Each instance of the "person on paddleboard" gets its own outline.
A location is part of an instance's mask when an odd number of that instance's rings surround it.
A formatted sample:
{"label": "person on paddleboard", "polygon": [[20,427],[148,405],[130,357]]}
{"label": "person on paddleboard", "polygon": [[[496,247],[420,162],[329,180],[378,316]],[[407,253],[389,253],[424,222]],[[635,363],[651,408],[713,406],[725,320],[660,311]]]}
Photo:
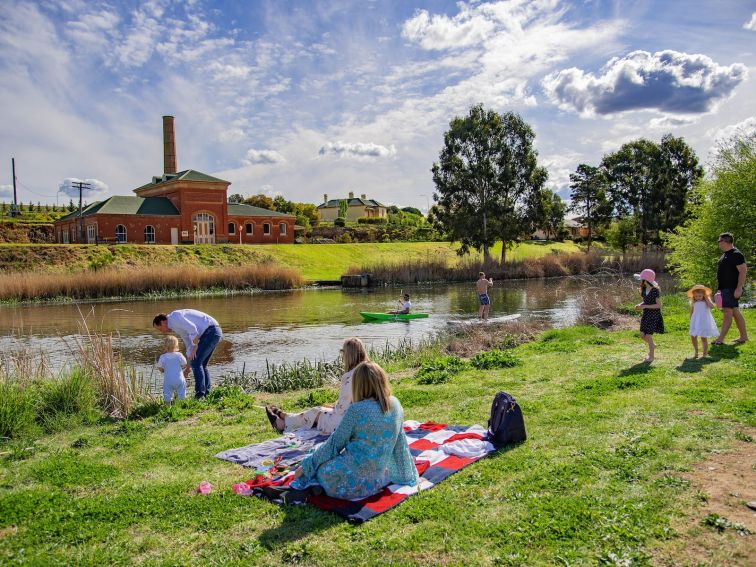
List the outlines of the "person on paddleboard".
{"label": "person on paddleboard", "polygon": [[479,311],[478,315],[479,319],[487,320],[490,312],[490,297],[488,293],[489,288],[493,287],[493,282],[492,278],[486,279],[485,274],[482,270],[479,274],[479,279],[476,283],[476,289],[478,294],[479,304]]}

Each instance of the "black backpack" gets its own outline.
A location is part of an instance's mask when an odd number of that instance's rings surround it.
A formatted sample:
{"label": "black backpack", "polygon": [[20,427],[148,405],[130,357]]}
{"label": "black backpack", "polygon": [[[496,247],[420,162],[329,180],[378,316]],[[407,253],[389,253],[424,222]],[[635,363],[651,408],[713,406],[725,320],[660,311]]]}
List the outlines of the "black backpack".
{"label": "black backpack", "polygon": [[512,396],[505,392],[498,392],[495,397],[492,404],[490,418],[488,422],[488,439],[492,444],[498,448],[511,443],[521,442],[526,440],[526,432],[522,412],[520,407]]}

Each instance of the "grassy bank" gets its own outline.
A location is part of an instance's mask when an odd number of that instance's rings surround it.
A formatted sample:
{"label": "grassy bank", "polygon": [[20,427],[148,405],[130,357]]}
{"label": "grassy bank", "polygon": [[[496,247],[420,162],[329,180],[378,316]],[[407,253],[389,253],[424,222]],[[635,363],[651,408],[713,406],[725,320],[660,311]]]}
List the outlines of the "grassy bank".
{"label": "grassy bank", "polygon": [[[587,326],[542,332],[534,341],[507,349],[505,368],[489,368],[495,360],[461,366],[447,365],[449,376],[434,383],[417,374],[418,357],[393,370],[394,391],[404,405],[406,418],[454,423],[485,423],[494,392],[503,389],[513,394],[523,406],[529,441],[474,464],[430,490],[361,526],[352,526],[327,513],[308,507],[285,508],[231,493],[230,484],[249,478],[251,472],[212,457],[218,451],[273,437],[263,413],[251,404],[274,402],[289,410],[336,399],[336,389],[257,395],[255,399],[231,389],[219,389],[207,405],[190,402],[169,409],[147,408],[128,421],[73,425],[35,440],[6,442],[0,448],[0,563],[11,564],[373,564],[644,565],[747,565],[754,535],[738,535],[737,518],[699,480],[697,468],[721,470],[720,462],[734,451],[752,451],[756,422],[754,395],[754,343],[715,348],[710,359],[693,360],[687,330],[687,306],[681,298],[664,298],[668,333],[658,337],[659,360],[650,366],[638,363],[646,355],[635,331],[606,332]],[[209,480],[216,488],[208,497],[193,494],[200,480]],[[743,471],[745,485],[753,487],[753,468]],[[745,311],[751,329],[756,321],[753,311]]]}
{"label": "grassy bank", "polygon": [[[104,246],[100,245],[62,245],[0,244],[0,265],[5,271],[28,272],[77,273],[95,268],[134,269],[182,265],[201,268],[206,268],[271,263],[277,263],[298,270],[306,280],[337,279],[351,266],[372,265],[390,260],[439,259],[458,261],[453,245],[437,242],[418,243],[266,245],[245,246],[235,245],[195,245],[191,246],[133,245]],[[579,248],[571,243],[522,243],[509,254],[512,259],[543,256],[553,251],[574,252]]]}

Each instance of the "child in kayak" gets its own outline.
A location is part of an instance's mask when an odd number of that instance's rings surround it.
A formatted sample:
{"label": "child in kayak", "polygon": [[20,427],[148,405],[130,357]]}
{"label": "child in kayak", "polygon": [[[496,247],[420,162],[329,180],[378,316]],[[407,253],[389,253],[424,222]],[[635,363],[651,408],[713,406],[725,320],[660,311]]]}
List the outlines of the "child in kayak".
{"label": "child in kayak", "polygon": [[[403,296],[403,302],[401,310],[396,310],[388,311],[389,314],[409,314],[411,309],[410,294],[406,293]],[[401,304],[401,299],[400,302]]]}

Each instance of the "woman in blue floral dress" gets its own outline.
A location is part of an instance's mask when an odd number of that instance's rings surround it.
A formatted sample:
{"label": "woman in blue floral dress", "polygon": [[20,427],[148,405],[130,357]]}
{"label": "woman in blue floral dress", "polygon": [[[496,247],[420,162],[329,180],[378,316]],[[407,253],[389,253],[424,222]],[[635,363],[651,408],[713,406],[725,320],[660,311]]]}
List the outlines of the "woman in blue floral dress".
{"label": "woman in blue floral dress", "polygon": [[373,362],[364,362],[355,368],[352,379],[353,402],[347,410],[341,422],[333,434],[311,454],[306,457],[296,472],[291,488],[302,488],[314,481],[321,485],[328,496],[346,499],[362,499],[377,493],[389,483],[415,485],[419,479],[403,429],[404,414],[400,403],[391,393],[387,375],[379,365]]}

